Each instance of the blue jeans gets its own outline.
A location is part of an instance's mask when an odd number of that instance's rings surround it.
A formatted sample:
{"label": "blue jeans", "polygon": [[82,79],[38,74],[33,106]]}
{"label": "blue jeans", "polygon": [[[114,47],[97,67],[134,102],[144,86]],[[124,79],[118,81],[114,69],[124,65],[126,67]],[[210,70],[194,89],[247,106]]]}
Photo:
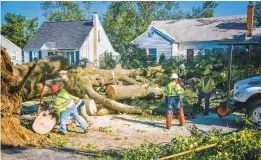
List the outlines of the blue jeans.
{"label": "blue jeans", "polygon": [[173,114],[173,108],[178,110],[178,113],[180,108],[181,102],[180,98],[176,97],[167,97],[167,114]]}
{"label": "blue jeans", "polygon": [[211,93],[205,93],[201,91],[199,91],[198,98],[198,104],[200,105],[203,97],[204,99],[205,97],[205,111],[208,112],[210,111],[209,105],[210,103],[210,99]]}
{"label": "blue jeans", "polygon": [[66,133],[66,119],[70,116],[71,116],[79,123],[81,128],[84,130],[86,130],[87,129],[85,124],[81,121],[83,120],[81,120],[76,107],[75,106],[71,106],[73,107],[67,109],[64,111],[60,113],[60,122],[61,132]]}

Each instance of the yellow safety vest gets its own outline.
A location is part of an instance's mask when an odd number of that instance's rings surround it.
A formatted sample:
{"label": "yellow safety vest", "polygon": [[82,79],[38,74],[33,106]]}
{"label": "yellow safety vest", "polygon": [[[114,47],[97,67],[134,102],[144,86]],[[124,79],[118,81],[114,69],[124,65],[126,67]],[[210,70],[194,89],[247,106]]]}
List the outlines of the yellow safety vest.
{"label": "yellow safety vest", "polygon": [[63,111],[67,109],[68,108],[72,107],[74,104],[74,102],[71,96],[70,95],[65,89],[61,88],[59,93],[56,97],[54,101],[54,107],[56,111],[58,114]]}
{"label": "yellow safety vest", "polygon": [[183,93],[183,92],[180,86],[179,85],[179,84],[172,82],[168,84],[164,90],[163,94],[166,96],[170,97],[174,96],[172,97],[175,97]]}
{"label": "yellow safety vest", "polygon": [[206,93],[210,93],[215,87],[215,85],[214,80],[210,78],[207,83],[208,84],[204,85],[204,78],[202,78],[200,84],[201,82],[202,92]]}
{"label": "yellow safety vest", "polygon": [[178,76],[185,76],[187,74],[185,69],[178,69]]}

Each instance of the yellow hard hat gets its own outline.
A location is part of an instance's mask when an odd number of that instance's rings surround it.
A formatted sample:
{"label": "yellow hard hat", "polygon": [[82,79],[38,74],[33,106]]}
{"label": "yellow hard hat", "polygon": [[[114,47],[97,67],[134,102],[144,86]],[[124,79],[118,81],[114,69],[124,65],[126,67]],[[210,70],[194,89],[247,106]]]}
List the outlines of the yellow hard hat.
{"label": "yellow hard hat", "polygon": [[209,70],[205,70],[203,74],[205,77],[205,75],[209,75],[210,71]]}

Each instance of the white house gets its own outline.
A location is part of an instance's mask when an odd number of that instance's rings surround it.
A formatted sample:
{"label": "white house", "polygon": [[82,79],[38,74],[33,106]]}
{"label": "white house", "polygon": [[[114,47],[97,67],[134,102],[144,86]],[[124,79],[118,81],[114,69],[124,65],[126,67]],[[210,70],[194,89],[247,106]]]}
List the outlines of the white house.
{"label": "white house", "polygon": [[22,49],[17,46],[9,40],[3,36],[1,34],[1,47],[5,48],[11,58],[11,59],[14,64],[14,65],[21,64],[22,64]]}
{"label": "white house", "polygon": [[114,50],[100,22],[96,13],[93,16],[93,20],[82,20],[68,21],[48,22],[44,22],[37,31],[35,35],[30,39],[23,49],[24,51],[24,63],[36,60],[60,52],[64,52],[68,58],[70,64],[78,64],[81,59],[88,58],[89,61],[94,62],[99,62],[105,52],[110,52],[114,55],[118,54]]}
{"label": "white house", "polygon": [[[135,44],[139,44],[141,48],[146,48],[149,56],[154,57],[154,60],[158,62],[161,54],[165,53],[167,58],[174,57],[189,58],[196,55],[201,51],[204,51],[205,49],[222,48],[228,47],[223,45],[218,44],[224,42],[229,42],[256,41],[260,41],[261,32],[261,28],[253,28],[253,14],[249,14],[254,12],[248,7],[248,18],[245,16],[219,17],[194,19],[172,20],[153,21],[145,32],[131,42]],[[247,37],[248,34],[251,37]]]}

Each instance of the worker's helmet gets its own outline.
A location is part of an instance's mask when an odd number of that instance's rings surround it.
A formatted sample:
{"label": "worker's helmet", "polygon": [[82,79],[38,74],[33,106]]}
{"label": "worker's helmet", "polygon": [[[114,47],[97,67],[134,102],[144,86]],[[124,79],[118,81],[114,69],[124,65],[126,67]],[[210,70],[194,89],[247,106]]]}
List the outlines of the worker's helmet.
{"label": "worker's helmet", "polygon": [[210,74],[210,71],[209,70],[205,70],[203,74],[205,76]]}
{"label": "worker's helmet", "polygon": [[179,78],[177,74],[175,73],[173,73],[170,78],[171,79],[178,79]]}
{"label": "worker's helmet", "polygon": [[182,64],[178,67],[181,69],[185,69],[185,65],[183,64]]}
{"label": "worker's helmet", "polygon": [[57,93],[60,89],[61,88],[57,85],[53,85],[51,86],[51,90],[53,93]]}

